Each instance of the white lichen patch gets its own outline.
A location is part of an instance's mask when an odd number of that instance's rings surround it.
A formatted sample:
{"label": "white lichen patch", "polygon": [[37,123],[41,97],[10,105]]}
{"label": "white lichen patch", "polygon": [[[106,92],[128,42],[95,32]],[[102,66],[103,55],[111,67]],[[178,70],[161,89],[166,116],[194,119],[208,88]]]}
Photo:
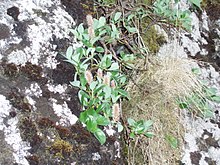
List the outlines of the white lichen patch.
{"label": "white lichen patch", "polygon": [[60,117],[60,121],[56,124],[60,124],[64,126],[67,126],[75,124],[78,119],[73,113],[72,115],[72,113],[68,107],[67,103],[65,101],[64,104],[60,105],[61,104],[57,104],[57,100],[55,99],[50,99],[51,103],[52,101],[52,106],[55,114],[59,117]]}
{"label": "white lichen patch", "polygon": [[[19,21],[23,21],[24,22],[31,19],[33,23],[28,23],[26,35],[29,41],[31,41],[31,45],[28,47],[26,47],[22,50],[14,50],[8,54],[8,61],[17,64],[24,64],[28,61],[32,63],[37,65],[39,64],[45,67],[51,68],[52,69],[56,68],[57,62],[55,58],[58,52],[54,51],[56,47],[49,42],[53,40],[52,37],[54,35],[58,38],[69,38],[68,31],[71,26],[75,24],[71,16],[66,12],[62,8],[59,0],[54,1],[50,0],[46,1],[38,0],[34,1],[24,0],[16,1],[12,4],[20,9],[20,13],[18,16]],[[35,9],[36,10],[50,16],[48,20],[44,19],[40,16],[35,13]],[[46,57],[44,63],[40,64],[39,62],[42,56]],[[10,42],[18,42],[13,40],[18,37],[14,34],[15,37],[12,36]],[[6,40],[1,42],[2,47],[8,44]],[[0,23],[7,23],[6,25],[10,25],[6,20],[3,22],[0,19]],[[12,6],[8,3],[10,6],[5,6],[5,11]],[[1,16],[4,17],[10,17],[6,13]],[[53,6],[53,12],[49,11],[49,8]],[[21,40],[21,36],[19,39]]]}
{"label": "white lichen patch", "polygon": [[114,145],[116,149],[116,150],[115,158],[121,158],[121,151],[120,153],[121,149],[120,144],[117,140],[116,142],[115,140]]}
{"label": "white lichen patch", "polygon": [[117,132],[112,128],[114,127],[110,125],[105,127],[104,128],[104,129],[108,136],[115,136],[113,135]]}
{"label": "white lichen patch", "polygon": [[[200,153],[201,155],[200,164],[204,165],[209,164],[205,160],[205,158],[210,158],[211,160],[216,162],[216,164],[220,164],[220,147],[215,146],[217,147],[210,146],[207,143],[205,149],[201,149],[199,145],[199,143],[206,143],[207,140],[211,138],[216,144],[220,144],[220,129],[217,124],[214,123],[209,120],[211,119],[195,118],[190,117],[186,114],[184,120],[184,124],[186,131],[186,133],[184,139],[186,143],[184,148],[184,152],[182,160],[182,162],[188,165],[192,165],[191,160],[190,153],[195,152],[195,151]],[[214,87],[217,91],[217,95],[220,95],[220,86],[219,82],[220,80],[220,76],[218,72],[210,65],[206,64],[204,67],[200,68],[200,70],[201,74],[199,76],[202,81],[209,87]],[[209,101],[210,106],[213,108],[213,111],[218,111],[220,107],[220,104]],[[217,113],[212,119],[212,120],[217,122],[219,118],[219,113]],[[205,132],[209,132],[206,135]]]}
{"label": "white lichen patch", "polygon": [[[200,47],[203,45],[207,45],[208,43],[205,38],[200,34],[202,34],[205,36],[209,35],[206,33],[209,31],[208,22],[208,18],[206,13],[205,10],[202,14],[202,20],[199,20],[199,19],[195,13],[193,12],[190,17],[191,17],[192,21],[192,32],[188,33],[182,33],[180,38],[181,38],[180,40],[182,44],[182,47],[186,49],[190,54],[191,56],[195,56],[198,52],[199,53],[202,55],[207,55],[208,53],[208,52]],[[205,32],[201,31],[202,28]]]}
{"label": "white lichen patch", "polygon": [[97,151],[96,153],[92,153],[92,160],[95,160],[96,161],[101,159],[101,157],[99,153]]}
{"label": "white lichen patch", "polygon": [[[22,141],[18,127],[18,118],[16,117],[8,119],[9,117],[9,113],[12,107],[6,97],[2,95],[0,95],[0,130],[4,130],[5,140],[13,149],[13,155],[15,160],[18,164],[25,165],[29,165],[28,161],[24,158],[29,154],[28,151],[30,148],[29,144],[26,142]],[[5,120],[5,121],[2,120],[6,119]]]}
{"label": "white lichen patch", "polygon": [[[220,163],[220,156],[214,156],[219,153],[220,149],[220,148],[216,148],[208,146],[209,145],[206,146],[208,151],[209,152],[201,151],[201,150],[198,145],[198,140],[201,139],[204,133],[204,129],[205,130],[212,134],[212,137],[210,138],[214,138],[216,141],[220,141],[220,129],[213,124],[200,118],[201,119],[196,119],[193,123],[191,118],[185,118],[186,129],[187,133],[185,135],[184,139],[186,143],[184,148],[184,152],[182,160],[182,162],[188,165],[189,165],[193,164],[191,162],[190,153],[197,151],[200,152],[203,158],[208,157],[212,159],[212,160]],[[208,138],[206,137],[205,137],[206,139]]]}
{"label": "white lichen patch", "polygon": [[220,148],[216,149],[218,148],[210,147],[208,151],[208,154],[211,159],[212,157],[212,160],[216,161],[216,164],[219,165],[220,165]]}
{"label": "white lichen patch", "polygon": [[42,96],[42,91],[40,87],[37,83],[34,83],[30,85],[30,88],[26,88],[25,93],[26,95],[30,96],[34,96],[40,98],[38,97]]}
{"label": "white lichen patch", "polygon": [[32,98],[30,96],[26,96],[25,99],[27,99],[27,102],[31,105],[33,110],[35,111],[37,108],[35,107],[36,101]]}
{"label": "white lichen patch", "polygon": [[161,58],[171,57],[186,58],[188,57],[185,51],[184,52],[184,48],[182,47],[177,39],[173,40],[172,40],[168,42],[168,43],[161,46],[157,55]]}
{"label": "white lichen patch", "polygon": [[193,41],[187,37],[185,36],[183,36],[181,40],[182,44],[183,47],[187,48],[187,49],[190,53],[193,57],[194,56],[198,53],[200,52],[200,48],[198,42],[197,41]]}
{"label": "white lichen patch", "polygon": [[48,88],[48,90],[54,93],[58,93],[61,94],[65,92],[67,88],[67,85],[62,85],[58,84],[60,85],[47,84]]}

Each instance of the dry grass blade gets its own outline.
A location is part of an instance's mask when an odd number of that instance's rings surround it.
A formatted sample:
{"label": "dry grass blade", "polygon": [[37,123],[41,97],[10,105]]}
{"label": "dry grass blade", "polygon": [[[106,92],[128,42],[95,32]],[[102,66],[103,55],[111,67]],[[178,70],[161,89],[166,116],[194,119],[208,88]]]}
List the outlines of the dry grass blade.
{"label": "dry grass blade", "polygon": [[[188,59],[175,58],[169,57],[170,58],[159,59],[154,56],[149,58],[151,62],[147,64],[147,71],[140,71],[135,70],[131,75],[132,79],[127,87],[131,97],[131,100],[124,103],[123,108],[125,117],[131,117],[138,120],[141,119],[149,119],[154,121],[153,131],[155,135],[152,139],[142,138],[138,140],[138,144],[134,143],[131,143],[128,149],[130,154],[128,156],[129,164],[141,165],[145,164],[154,165],[171,165],[178,164],[178,159],[180,161],[184,130],[180,122],[181,117],[177,103],[177,98],[187,98],[194,92],[201,93],[202,87],[195,74],[193,74],[191,70],[194,62]],[[174,149],[166,139],[165,141],[167,135],[171,135],[178,139],[178,147]],[[140,68],[144,68],[144,62],[141,60],[137,62],[136,67]]]}

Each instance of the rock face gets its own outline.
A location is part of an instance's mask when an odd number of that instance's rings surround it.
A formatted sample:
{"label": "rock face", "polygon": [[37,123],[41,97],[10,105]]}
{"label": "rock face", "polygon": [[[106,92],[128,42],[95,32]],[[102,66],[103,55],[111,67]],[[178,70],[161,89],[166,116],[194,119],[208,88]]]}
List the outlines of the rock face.
{"label": "rock face", "polygon": [[118,156],[120,151],[120,146],[114,137],[109,137],[108,142],[103,146],[77,122],[80,111],[80,105],[78,101],[77,90],[70,87],[69,83],[72,79],[74,72],[73,67],[69,64],[63,61],[62,55],[70,44],[77,47],[79,43],[74,42],[74,38],[69,35],[68,29],[76,25],[75,19],[79,24],[89,11],[84,11],[83,6],[91,7],[91,2],[87,1],[45,0],[2,0],[0,7],[0,110],[0,164],[9,165],[15,164],[24,165],[29,164],[33,165],[52,164],[108,164],[111,162],[118,164],[122,161]]}
{"label": "rock face", "polygon": [[[193,67],[197,68],[201,71],[200,78],[209,87],[217,89],[217,94],[220,95],[220,73],[219,75],[220,68],[220,64],[219,60],[220,52],[219,46],[220,40],[220,20],[219,13],[220,5],[218,1],[206,1],[207,5],[203,11],[199,11],[191,13],[192,23],[192,32],[190,33],[182,32],[178,33],[178,42],[176,39],[172,40],[166,45],[162,46],[158,54],[160,57],[164,57],[164,54],[168,54],[170,56],[177,56],[183,58],[190,58],[195,59],[195,63]],[[220,111],[219,113],[220,104],[214,103],[210,103],[210,104],[215,115],[212,118],[208,119],[199,118],[191,115],[187,110],[184,115],[183,124],[185,128],[186,132],[184,136],[184,140],[185,144],[183,149],[182,156],[181,164],[188,165],[220,165]],[[175,50],[171,53],[166,53],[166,51],[170,52],[170,50]],[[190,64],[188,67],[191,68]]]}
{"label": "rock face", "polygon": [[[179,33],[178,43],[176,40],[172,40],[166,45],[162,46],[160,50],[158,55],[162,57],[166,54],[166,50],[176,50],[168,55],[178,56],[182,58],[191,58],[195,59],[195,63],[193,67],[198,68],[201,72],[200,79],[205,82],[208,87],[216,88],[218,96],[220,93],[220,80],[219,69],[220,65],[219,60],[219,51],[220,33],[219,34],[220,27],[220,22],[219,17],[214,19],[212,14],[208,16],[205,10],[201,14],[192,13],[191,17],[193,21],[193,28],[191,33]],[[182,158],[182,164],[187,165],[208,165],[212,164],[216,165],[220,165],[220,111],[219,113],[220,104],[209,102],[214,112],[214,116],[209,119],[205,119],[194,117],[187,111],[185,113],[185,118],[183,122],[186,132],[184,137],[185,145],[183,149]],[[209,6],[207,10],[210,10]],[[187,66],[190,68],[193,66]],[[210,14],[210,11],[207,12]]]}
{"label": "rock face", "polygon": [[[191,36],[192,39],[189,39],[189,37],[187,42],[184,41],[188,38],[186,36],[182,36],[182,42],[184,47],[185,45],[185,50],[188,50],[188,55],[198,60],[198,67],[200,68],[201,72],[200,78],[210,87],[217,89],[217,94],[220,95],[220,91],[219,58],[219,41],[220,35],[219,31],[220,27],[219,20],[213,19],[212,15],[207,15],[205,11],[201,15],[200,19],[195,15],[193,16],[195,21],[194,22],[194,30]],[[186,144],[184,148],[183,162],[188,165],[206,165],[213,164],[220,165],[220,137],[219,112],[220,104],[214,103],[210,103],[215,115],[210,119],[193,118],[192,116],[186,116],[184,123],[186,130],[185,138],[184,139]],[[210,9],[208,7],[208,14],[210,14],[209,11]]]}

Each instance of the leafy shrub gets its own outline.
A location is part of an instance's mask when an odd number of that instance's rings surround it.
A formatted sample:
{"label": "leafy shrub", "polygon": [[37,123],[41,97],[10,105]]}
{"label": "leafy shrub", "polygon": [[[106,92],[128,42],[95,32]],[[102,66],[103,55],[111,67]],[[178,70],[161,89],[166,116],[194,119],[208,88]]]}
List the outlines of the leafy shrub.
{"label": "leafy shrub", "polygon": [[[75,49],[71,46],[67,49],[66,54],[67,61],[74,65],[76,71],[74,77],[74,81],[70,83],[73,86],[79,88],[78,96],[81,103],[83,107],[83,111],[80,115],[80,121],[86,125],[88,131],[94,134],[95,137],[99,140],[101,144],[104,144],[106,140],[106,137],[100,126],[106,126],[112,124],[117,123],[120,117],[119,99],[123,97],[128,97],[127,92],[123,88],[126,82],[126,76],[121,73],[118,59],[113,53],[106,50],[106,45],[110,44],[117,41],[119,39],[120,33],[116,25],[121,15],[120,13],[116,13],[113,19],[112,19],[108,25],[105,17],[101,17],[98,19],[94,19],[90,16],[87,16],[88,29],[81,23],[76,29],[72,29],[71,31],[77,39],[78,41],[82,43],[82,46]],[[125,61],[129,59],[133,55],[121,53],[121,59]]]}

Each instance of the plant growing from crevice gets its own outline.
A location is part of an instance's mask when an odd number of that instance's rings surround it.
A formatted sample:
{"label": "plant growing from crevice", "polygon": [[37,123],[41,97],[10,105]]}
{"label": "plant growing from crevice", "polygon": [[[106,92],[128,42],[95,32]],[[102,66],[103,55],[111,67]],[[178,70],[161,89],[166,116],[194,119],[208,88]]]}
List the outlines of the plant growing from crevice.
{"label": "plant growing from crevice", "polygon": [[129,137],[131,138],[135,138],[137,136],[143,135],[147,137],[148,137],[148,138],[153,136],[153,133],[151,132],[149,132],[149,130],[152,126],[153,122],[150,120],[145,120],[147,121],[141,120],[137,121],[133,120],[135,119],[129,118],[127,119],[128,125],[129,129],[130,127],[130,132]]}
{"label": "plant growing from crevice", "polygon": [[[111,125],[115,125],[119,127],[119,130],[122,130],[122,126],[119,122],[120,116],[120,99],[124,97],[128,98],[127,92],[123,89],[126,84],[127,77],[122,72],[122,66],[133,70],[133,61],[138,55],[146,53],[147,50],[143,43],[137,46],[135,45],[128,44],[125,35],[136,34],[140,37],[140,34],[134,22],[135,18],[141,19],[147,16],[149,14],[138,10],[136,14],[130,15],[128,16],[120,12],[116,12],[108,18],[102,17],[98,19],[93,19],[91,15],[87,15],[87,26],[81,24],[74,29],[70,30],[80,44],[82,45],[74,49],[72,45],[67,49],[65,57],[66,57],[68,62],[72,64],[75,68],[74,82],[70,82],[72,86],[79,88],[78,96],[84,110],[80,114],[80,121],[86,125],[88,131],[94,134],[101,144],[104,144],[106,140],[106,135],[102,130],[103,126]],[[160,4],[155,3],[155,12],[161,15],[165,14],[167,16],[176,21],[176,18],[181,19],[188,25],[189,22],[187,13],[180,14],[172,13],[165,8],[161,8]],[[116,48],[117,43],[125,44],[129,51],[124,51],[123,48]],[[130,126],[131,129],[135,130],[133,126]],[[167,6],[168,4],[166,0],[164,2]]]}
{"label": "plant growing from crevice", "polygon": [[192,112],[197,114],[205,118],[213,117],[214,114],[213,109],[211,106],[210,102],[213,102],[220,103],[220,96],[218,95],[217,94],[217,89],[215,88],[204,86],[203,87],[201,92],[194,92],[190,95],[184,99],[178,101],[179,107],[182,109],[187,109]]}
{"label": "plant growing from crevice", "polygon": [[[200,89],[196,89],[189,95],[183,99],[179,99],[178,102],[180,108],[183,109],[187,109],[192,112],[197,114],[205,118],[213,117],[214,113],[212,108],[211,106],[211,102],[220,103],[220,97],[217,93],[217,89],[213,87],[208,87],[205,82],[198,81],[200,85]],[[197,68],[193,68],[192,71],[194,74],[198,76],[200,74],[200,70]]]}
{"label": "plant growing from crevice", "polygon": [[[190,31],[192,27],[191,28],[191,23],[192,19],[190,17],[191,11],[187,9],[180,9],[182,8],[180,5],[180,0],[171,1],[169,0],[156,0],[154,3],[154,13],[159,16],[164,18],[164,20],[167,24],[168,22],[167,20],[171,21],[172,24],[178,27],[181,27],[185,29]],[[200,9],[201,9],[200,4],[201,4],[201,0],[188,0],[188,3],[197,7]]]}
{"label": "plant growing from crevice", "polygon": [[88,29],[82,23],[76,28],[71,30],[78,41],[82,43],[82,46],[75,49],[71,46],[67,49],[66,54],[67,61],[71,63],[75,68],[76,71],[74,77],[74,81],[70,83],[73,86],[79,88],[78,96],[83,108],[79,118],[82,123],[86,125],[88,131],[94,134],[101,144],[104,144],[106,140],[106,134],[101,130],[102,126],[106,126],[111,124],[118,123],[120,118],[120,113],[119,100],[123,97],[128,98],[128,93],[122,88],[125,86],[127,78],[120,70],[120,64],[122,63],[128,66],[129,60],[133,59],[133,55],[121,52],[117,57],[111,46],[110,52],[107,48],[108,44],[116,43],[120,36],[119,30],[116,26],[121,16],[121,13],[116,13],[112,20],[108,24],[105,17],[101,17],[98,19],[94,19],[88,14],[87,19]]}

